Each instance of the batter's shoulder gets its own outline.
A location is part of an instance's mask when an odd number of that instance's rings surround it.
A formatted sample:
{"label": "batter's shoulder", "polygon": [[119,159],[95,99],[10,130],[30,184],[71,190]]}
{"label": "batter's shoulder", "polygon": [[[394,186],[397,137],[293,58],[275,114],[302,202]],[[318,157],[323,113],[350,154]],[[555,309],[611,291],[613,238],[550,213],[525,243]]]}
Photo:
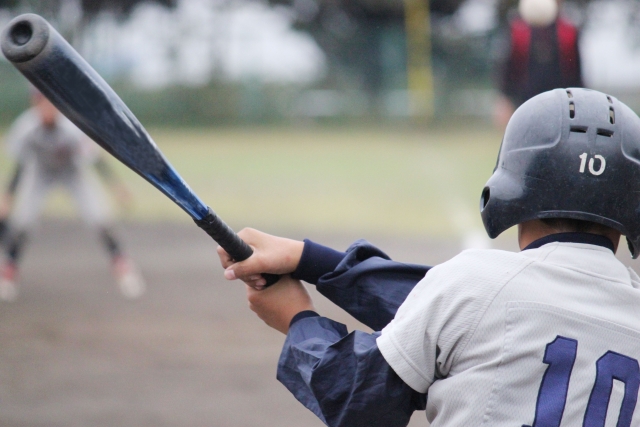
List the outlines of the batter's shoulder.
{"label": "batter's shoulder", "polygon": [[463,287],[473,285],[473,287],[498,286],[517,274],[534,260],[524,256],[522,254],[508,251],[491,249],[473,249],[464,251],[448,261],[431,269],[427,276],[431,275],[431,280],[447,282],[452,285],[457,284]]}
{"label": "batter's shoulder", "polygon": [[465,265],[481,270],[489,266],[493,271],[497,268],[502,269],[512,265],[518,265],[528,261],[528,258],[522,255],[522,253],[495,249],[470,249],[462,251],[444,264],[449,264],[450,268],[458,268],[463,265]]}

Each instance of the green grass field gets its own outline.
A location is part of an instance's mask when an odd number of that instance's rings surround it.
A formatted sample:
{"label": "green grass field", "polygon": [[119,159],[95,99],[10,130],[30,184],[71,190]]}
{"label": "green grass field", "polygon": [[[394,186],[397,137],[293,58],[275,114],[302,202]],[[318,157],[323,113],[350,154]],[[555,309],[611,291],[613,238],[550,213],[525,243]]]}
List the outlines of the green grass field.
{"label": "green grass field", "polygon": [[[191,129],[185,130],[151,129],[150,133],[170,161],[202,199],[233,227],[251,226],[273,231],[288,229],[328,231],[339,233],[344,231],[408,235],[434,235],[451,236],[481,226],[478,210],[478,201],[482,187],[492,172],[501,137],[499,133],[490,129],[449,128],[423,129],[339,129],[311,128],[289,129],[252,128],[248,129]],[[135,174],[113,160],[114,165],[135,196],[136,204],[127,218],[146,221],[169,220],[190,221],[181,210]],[[52,215],[70,215],[73,211],[66,196],[55,194],[46,210]],[[11,166],[5,157],[1,161],[5,179]]]}

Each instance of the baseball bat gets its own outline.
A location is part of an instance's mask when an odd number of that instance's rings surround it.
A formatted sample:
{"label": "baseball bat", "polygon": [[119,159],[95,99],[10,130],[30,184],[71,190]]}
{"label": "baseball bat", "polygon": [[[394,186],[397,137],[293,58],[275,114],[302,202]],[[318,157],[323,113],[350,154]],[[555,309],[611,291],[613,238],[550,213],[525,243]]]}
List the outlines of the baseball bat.
{"label": "baseball bat", "polygon": [[[63,114],[88,136],[119,160],[146,180],[179,206],[236,261],[245,260],[253,254],[252,249],[194,193],[164,156],[143,126],[108,84],[45,19],[35,14],[23,14],[11,20],[3,32],[0,41],[0,46],[5,57]],[[279,275],[263,274],[268,286],[279,279]]]}

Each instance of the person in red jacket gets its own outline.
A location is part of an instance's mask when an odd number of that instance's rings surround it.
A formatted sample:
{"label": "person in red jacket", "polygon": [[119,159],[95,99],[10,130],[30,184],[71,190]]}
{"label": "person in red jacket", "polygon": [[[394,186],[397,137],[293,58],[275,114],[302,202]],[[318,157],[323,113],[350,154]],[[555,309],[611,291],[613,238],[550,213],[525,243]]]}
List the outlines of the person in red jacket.
{"label": "person in red jacket", "polygon": [[558,13],[559,5],[557,0],[519,0],[519,16],[511,21],[510,28],[508,55],[500,71],[498,84],[500,93],[495,112],[496,124],[503,129],[514,110],[527,100],[538,94],[557,88],[576,87],[583,87],[580,59],[578,29]]}

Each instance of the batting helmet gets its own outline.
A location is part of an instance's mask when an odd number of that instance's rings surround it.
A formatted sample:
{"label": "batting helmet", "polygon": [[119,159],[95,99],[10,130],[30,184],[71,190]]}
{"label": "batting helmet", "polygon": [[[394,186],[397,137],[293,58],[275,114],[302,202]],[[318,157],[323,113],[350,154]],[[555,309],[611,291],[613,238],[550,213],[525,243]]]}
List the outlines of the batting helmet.
{"label": "batting helmet", "polygon": [[536,96],[527,101],[514,113],[507,126],[493,174],[483,189],[480,205],[481,215],[488,234],[492,239],[514,225],[534,219],[563,218],[583,220],[597,223],[616,229],[626,236],[632,256],[636,259],[640,250],[640,118],[627,106],[613,97],[597,91],[578,88],[552,90]]}

